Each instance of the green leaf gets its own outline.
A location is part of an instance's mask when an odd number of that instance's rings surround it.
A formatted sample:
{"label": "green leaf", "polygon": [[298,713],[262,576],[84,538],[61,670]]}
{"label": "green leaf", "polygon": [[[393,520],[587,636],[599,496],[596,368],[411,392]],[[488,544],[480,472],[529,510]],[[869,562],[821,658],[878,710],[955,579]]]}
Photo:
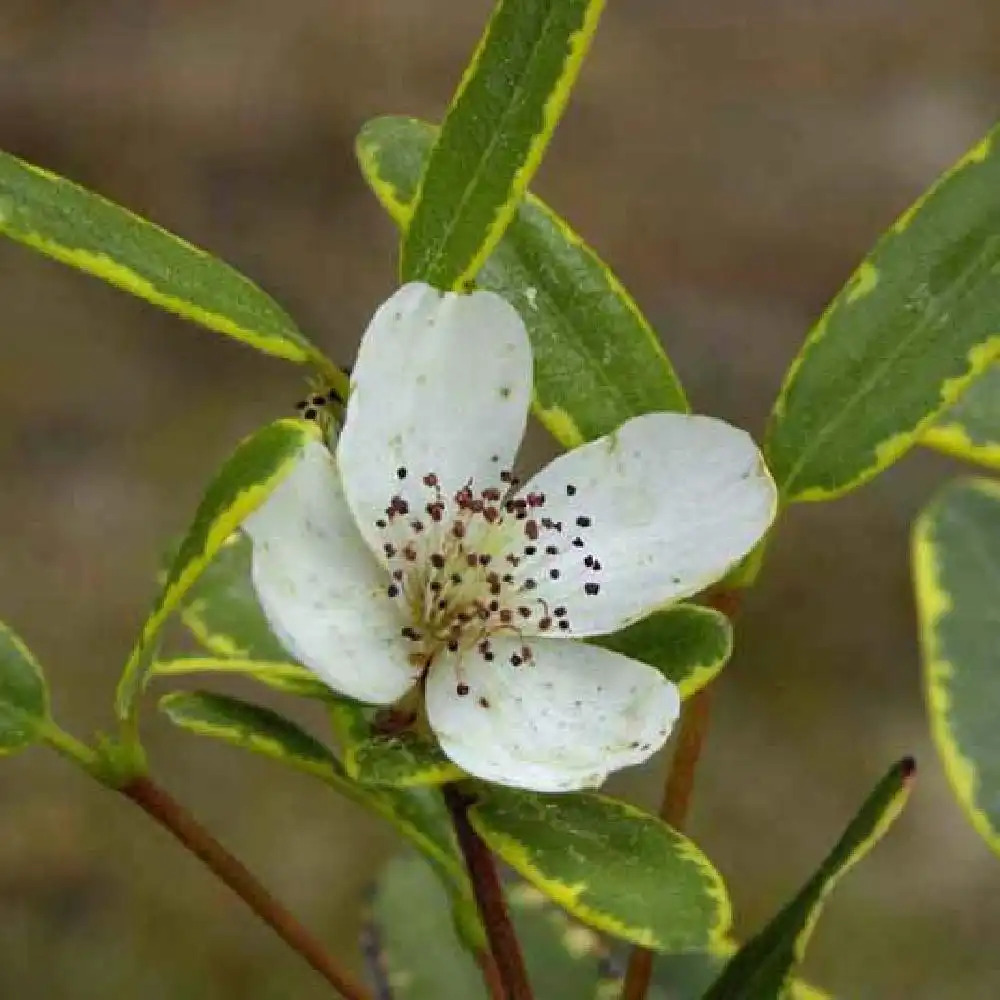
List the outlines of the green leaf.
{"label": "green leaf", "polygon": [[882,838],[904,807],[909,795],[914,769],[913,759],[905,759],[895,765],[875,788],[817,871],[799,892],[763,930],[740,949],[704,996],[704,1000],[777,1000],[786,995],[789,977],[795,965],[800,962],[827,898],[839,880]]}
{"label": "green leaf", "polygon": [[129,721],[134,717],[135,704],[147,676],[158,638],[164,624],[181,603],[189,590],[241,522],[262,503],[291,469],[303,447],[318,436],[318,429],[309,422],[288,419],[278,421],[263,428],[242,442],[211,483],[171,564],[158,597],[127,662],[117,690],[116,707],[120,719]]}
{"label": "green leaf", "polygon": [[443,754],[435,739],[415,733],[396,723],[397,713],[343,700],[330,705],[330,718],[341,749],[343,765],[349,776],[365,785],[405,788],[426,785],[438,785],[461,778],[465,774]]}
{"label": "green leaf", "polygon": [[[500,294],[517,309],[528,329],[534,357],[534,410],[539,419],[561,443],[569,448],[611,432],[631,417],[655,411],[686,411],[688,407],[682,389],[656,335],[614,274],[567,224],[530,193],[519,206],[507,230],[476,277],[476,285]],[[396,223],[406,228],[421,171],[437,131],[434,126],[411,118],[385,117],[369,121],[357,136],[356,153],[366,181]]]}
{"label": "green leaf", "polygon": [[725,615],[713,609],[691,604],[680,604],[655,613],[615,634],[591,640],[595,644],[654,666],[666,677],[678,685],[682,698],[687,698],[715,678],[731,655],[733,643],[732,627]]}
{"label": "green leaf", "polygon": [[598,795],[580,793],[545,797],[493,786],[480,786],[478,802],[468,811],[473,827],[489,847],[534,886],[581,921],[614,936],[657,951],[703,948],[724,935],[731,921],[731,909],[721,877],[695,845],[657,819],[628,804]]}
{"label": "green leaf", "polygon": [[159,707],[174,724],[202,736],[209,736],[291,765],[312,774],[353,795],[353,791],[336,758],[328,748],[300,727],[273,710],[232,697],[205,692],[177,691],[160,698]]}
{"label": "green leaf", "polygon": [[[699,951],[683,951],[657,955],[654,960],[649,1000],[702,1000],[706,992],[739,948],[730,938],[713,943],[708,949]],[[789,984],[788,1000],[832,1000],[829,995],[801,979],[794,979]],[[622,976],[604,980],[594,1000],[620,1000],[622,989]],[[613,957],[615,969],[624,969],[629,955],[622,949],[617,948]]]}
{"label": "green leaf", "polygon": [[944,409],[956,401],[964,388],[1000,354],[1000,131],[993,131],[946,173],[879,241],[813,329],[788,373],[772,415],[765,452],[785,501],[829,500],[862,485],[906,452]]}
{"label": "green leaf", "polygon": [[299,331],[291,318],[262,290],[225,263],[139,216],[57,175],[4,153],[0,153],[0,232],[49,257],[94,276],[198,324],[244,342],[265,353],[302,363],[312,363],[343,384],[344,378]]}
{"label": "green leaf", "polygon": [[12,630],[0,622],[0,755],[14,753],[31,745],[41,738],[49,721],[48,693],[41,668],[27,647]]}
{"label": "green leaf", "polygon": [[[446,898],[424,864],[412,855],[399,857],[390,862],[378,879],[371,912],[379,971],[387,976],[394,1000],[489,1000],[476,965],[462,948],[447,918]],[[573,923],[533,888],[520,884],[509,887],[508,896],[509,909],[521,944],[527,969],[538,1000],[585,1000],[592,995],[598,982],[600,961],[604,950],[597,935]],[[413,920],[413,913],[420,913],[420,920]]]}
{"label": "green leaf", "polygon": [[[738,951],[738,946],[728,941],[711,950],[658,956],[654,966],[653,983],[662,988],[668,1000],[702,1000],[709,988],[724,969],[728,960]],[[795,979],[788,984],[787,1000],[830,1000],[829,995],[800,979]]]}
{"label": "green leaf", "polygon": [[954,406],[943,414],[923,435],[922,443],[942,452],[1000,471],[1000,365],[994,364],[988,368],[984,374],[977,378]]}
{"label": "green leaf", "polygon": [[335,694],[311,672],[295,663],[276,661],[263,661],[239,658],[222,658],[191,655],[156,661],[151,665],[150,675],[161,677],[176,677],[207,673],[225,676],[246,677],[282,693],[324,701],[336,702],[342,697]]}
{"label": "green leaf", "polygon": [[251,579],[252,542],[242,532],[236,531],[228,538],[185,597],[180,612],[182,622],[205,648],[217,656],[276,662],[291,662],[290,656],[275,637],[259,604]]}
{"label": "green leaf", "polygon": [[500,0],[454,96],[420,184],[412,217],[403,239],[400,268],[403,281],[422,280],[441,289],[457,288],[476,273],[502,234],[538,165],[567,101],[603,9],[603,0]]}
{"label": "green leaf", "polygon": [[210,737],[271,758],[317,778],[348,798],[385,819],[424,856],[451,893],[457,921],[473,933],[480,933],[471,887],[452,832],[449,816],[439,793],[431,789],[367,789],[350,779],[329,749],[294,723],[270,710],[233,697],[213,693],[177,691],[164,696],[159,703],[160,708],[175,725],[199,735]]}
{"label": "green leaf", "polygon": [[996,610],[1000,600],[1000,484],[986,479],[961,479],[950,484],[921,512],[913,531],[912,558],[922,650],[925,696],[933,736],[954,793],[977,831],[1000,854],[1000,674],[997,669],[997,650],[1000,645],[1000,621]]}

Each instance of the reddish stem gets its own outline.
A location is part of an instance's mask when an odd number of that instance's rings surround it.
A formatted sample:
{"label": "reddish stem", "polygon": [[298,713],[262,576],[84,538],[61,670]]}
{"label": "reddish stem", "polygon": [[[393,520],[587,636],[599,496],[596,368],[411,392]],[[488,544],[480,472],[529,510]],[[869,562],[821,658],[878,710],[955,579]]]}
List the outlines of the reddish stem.
{"label": "reddish stem", "polygon": [[[680,832],[685,827],[695,783],[697,768],[710,725],[711,699],[711,687],[704,687],[693,695],[683,706],[676,746],[668,772],[659,815],[669,825]],[[630,955],[620,1000],[645,1000],[649,988],[653,966],[653,953],[646,949],[634,947]],[[742,595],[740,591],[720,588],[708,596],[707,604],[731,618],[739,611]]]}
{"label": "reddish stem", "polygon": [[511,922],[497,868],[489,849],[480,839],[469,821],[467,813],[471,800],[454,785],[446,785],[444,789],[444,796],[451,815],[457,839],[468,869],[478,907],[492,955],[483,957],[480,961],[486,981],[494,1000],[534,1000],[518,940]]}
{"label": "reddish stem", "polygon": [[137,777],[118,789],[164,828],[246,903],[249,908],[347,1000],[373,1000],[369,991],[347,971],[339,967],[317,939],[276,899],[270,894],[240,861],[228,851],[182,806],[148,777]]}

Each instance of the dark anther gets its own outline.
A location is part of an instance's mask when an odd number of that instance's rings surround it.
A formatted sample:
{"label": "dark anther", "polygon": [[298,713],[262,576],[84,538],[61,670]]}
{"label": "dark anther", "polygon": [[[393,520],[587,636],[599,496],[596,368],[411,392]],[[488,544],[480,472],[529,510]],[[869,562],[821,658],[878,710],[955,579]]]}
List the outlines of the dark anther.
{"label": "dark anther", "polygon": [[401,480],[405,479],[407,475],[407,471],[406,468],[401,466],[396,471],[397,478]]}
{"label": "dark anther", "polygon": [[539,629],[543,631],[550,629],[552,626],[553,622],[552,618],[548,617],[544,617],[539,620],[538,625]]}
{"label": "dark anther", "polygon": [[468,695],[470,690],[468,685],[464,683],[459,683],[456,687],[456,692],[458,695],[463,697]]}
{"label": "dark anther", "polygon": [[430,561],[432,566],[437,569],[443,568],[445,564],[445,557],[440,553],[433,553],[430,557]]}
{"label": "dark anther", "polygon": [[558,568],[553,568],[549,570],[549,577],[554,580],[558,579],[560,576],[560,572]]}
{"label": "dark anther", "polygon": [[576,547],[583,547],[584,545],[582,538],[576,537],[572,540],[572,544]]}
{"label": "dark anther", "polygon": [[600,588],[599,584],[591,582],[585,583],[584,589],[586,594],[592,596],[597,595]]}
{"label": "dark anther", "polygon": [[513,666],[517,667],[521,666],[523,662],[522,657],[517,654],[513,654],[510,658],[510,662]]}
{"label": "dark anther", "polygon": [[592,522],[590,518],[585,516],[581,516],[576,518],[576,524],[581,527],[585,528],[590,526]]}
{"label": "dark anther", "polygon": [[588,568],[594,568],[595,560],[593,556],[588,554],[584,560],[584,565]]}
{"label": "dark anther", "polygon": [[478,698],[478,703],[482,708],[487,709],[490,707],[490,703],[487,698],[483,697]]}
{"label": "dark anther", "polygon": [[566,606],[559,606],[554,609],[554,615],[559,618],[564,617],[568,614]]}
{"label": "dark anther", "polygon": [[527,556],[531,556],[535,555],[537,551],[537,547],[533,545],[525,546],[524,553]]}
{"label": "dark anther", "polygon": [[459,643],[455,640],[450,640],[447,645],[448,650],[451,652],[456,652],[459,647]]}
{"label": "dark anther", "polygon": [[384,519],[379,519],[374,523],[377,528],[383,529],[387,527],[387,521]]}
{"label": "dark anther", "polygon": [[553,556],[558,554],[558,549],[555,545],[551,545],[546,547],[545,551],[547,555]]}
{"label": "dark anther", "polygon": [[523,585],[523,589],[528,590],[533,590],[537,585],[535,579],[529,578],[524,581]]}
{"label": "dark anther", "polygon": [[327,398],[322,395],[319,394],[312,396],[311,401],[314,406],[319,407],[325,406],[327,402]]}
{"label": "dark anther", "polygon": [[566,492],[568,496],[573,496],[577,493],[577,488],[571,484],[567,484],[566,488]]}
{"label": "dark anther", "polygon": [[303,411],[303,415],[304,419],[309,420],[315,420],[318,416],[318,412],[315,408],[309,407]]}
{"label": "dark anther", "polygon": [[571,627],[568,619],[561,619],[558,624],[560,629],[565,631]]}
{"label": "dark anther", "polygon": [[423,482],[426,486],[430,487],[434,487],[438,485],[438,477],[433,473],[429,473],[423,477]]}
{"label": "dark anther", "polygon": [[391,584],[387,589],[387,595],[391,598],[395,598],[399,596],[400,592],[400,588],[395,584]]}

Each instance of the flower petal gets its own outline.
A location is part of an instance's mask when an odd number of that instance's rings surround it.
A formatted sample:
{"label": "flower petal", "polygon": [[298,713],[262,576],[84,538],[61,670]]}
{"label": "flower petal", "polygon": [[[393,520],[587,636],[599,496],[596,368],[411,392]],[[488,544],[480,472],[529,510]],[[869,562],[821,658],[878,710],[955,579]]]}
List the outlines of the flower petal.
{"label": "flower petal", "polygon": [[403,622],[385,591],[389,580],[362,540],[345,501],[331,454],[318,442],[307,445],[297,466],[242,526],[253,542],[252,577],[258,598],[277,638],[290,654],[315,673],[336,692],[373,704],[388,704],[397,700],[413,685],[418,673],[407,661],[407,647],[399,632]]}
{"label": "flower petal", "polygon": [[496,659],[489,663],[477,653],[445,657],[432,666],[425,686],[428,717],[446,755],[467,772],[488,781],[543,792],[567,791],[599,786],[612,771],[644,761],[663,746],[680,709],[677,688],[652,667],[598,647],[554,639],[533,639],[531,661],[514,667],[510,657],[519,655],[523,643],[515,638],[495,638],[490,642]]}
{"label": "flower petal", "polygon": [[471,480],[476,489],[499,484],[500,470],[509,470],[524,432],[532,384],[531,350],[524,325],[514,308],[493,292],[477,291],[467,295],[442,293],[421,282],[404,285],[378,309],[363,338],[352,376],[352,390],[337,453],[347,499],[364,535],[380,559],[384,539],[375,526],[396,494],[419,516],[433,497],[422,479],[434,473],[445,502]]}
{"label": "flower petal", "polygon": [[567,635],[597,635],[615,631],[661,606],[698,592],[720,577],[754,546],[772,522],[778,495],[758,449],[748,434],[712,417],[656,412],[629,420],[616,432],[559,457],[532,479],[521,495],[545,498],[533,511],[541,528],[534,556],[521,562],[519,580],[534,580],[532,596],[564,611]]}

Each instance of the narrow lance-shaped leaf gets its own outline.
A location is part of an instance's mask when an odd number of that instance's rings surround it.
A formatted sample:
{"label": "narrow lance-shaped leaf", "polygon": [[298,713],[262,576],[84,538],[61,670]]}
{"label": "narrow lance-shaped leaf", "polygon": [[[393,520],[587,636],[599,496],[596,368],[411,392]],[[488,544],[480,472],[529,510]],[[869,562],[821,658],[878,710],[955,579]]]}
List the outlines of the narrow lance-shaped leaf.
{"label": "narrow lance-shaped leaf", "polygon": [[451,103],[419,188],[413,218],[403,237],[400,268],[403,281],[422,280],[442,289],[455,288],[474,276],[502,234],[539,163],[565,105],[603,8],[603,0],[499,0],[483,37]]}
{"label": "narrow lance-shaped leaf", "polygon": [[94,276],[198,324],[244,342],[265,353],[298,362],[314,364],[342,388],[343,376],[302,334],[287,313],[251,281],[220,260],[154,224],[60,176],[5,153],[0,153],[0,232],[45,255]]}
{"label": "narrow lance-shaped leaf", "polygon": [[159,701],[160,708],[174,724],[198,735],[210,737],[265,756],[315,777],[356,803],[384,818],[425,857],[452,896],[456,920],[473,938],[481,932],[465,868],[458,854],[447,813],[439,793],[430,789],[366,789],[350,779],[329,749],[294,723],[271,710],[233,697],[207,692],[172,692]]}
{"label": "narrow lance-shaped leaf", "polygon": [[983,479],[968,479],[952,482],[928,505],[916,522],[913,535],[912,557],[922,651],[925,696],[933,737],[954,793],[973,825],[997,854],[1000,849],[1000,618],[1000,483]]}
{"label": "narrow lance-shaped leaf", "polygon": [[[528,328],[534,360],[534,411],[543,424],[564,446],[571,447],[611,432],[631,417],[650,412],[688,410],[683,391],[656,335],[618,279],[570,227],[530,193],[517,208],[507,230],[476,276],[476,286],[502,294],[517,310]],[[368,121],[357,137],[356,150],[364,178],[390,215],[403,230],[409,223],[418,180],[438,130],[433,126],[411,118],[385,117]]]}
{"label": "narrow lance-shaped leaf", "polygon": [[764,452],[786,501],[829,500],[863,484],[909,450],[940,413],[958,399],[963,389],[1000,354],[1000,128],[973,148],[888,230],[819,320],[788,372],[772,416]]}
{"label": "narrow lance-shaped leaf", "polygon": [[13,753],[31,745],[40,739],[49,720],[48,694],[41,668],[27,647],[12,630],[0,622],[0,755]]}
{"label": "narrow lance-shaped leaf", "polygon": [[630,805],[603,796],[583,793],[543,796],[492,786],[479,786],[478,800],[469,813],[472,824],[486,844],[531,884],[584,923],[626,941],[659,951],[702,949],[725,935],[731,922],[731,910],[723,881],[712,865],[693,843],[654,817]]}
{"label": "narrow lance-shaped leaf", "polygon": [[907,758],[896,764],[876,787],[817,871],[796,896],[763,930],[740,949],[705,995],[703,1000],[777,1000],[786,995],[790,976],[796,964],[801,961],[826,899],[837,883],[883,837],[902,810],[908,798],[915,767],[912,759]]}
{"label": "narrow lance-shaped leaf", "polygon": [[922,443],[942,452],[1000,471],[1000,365],[994,364],[989,367],[983,375],[976,379],[955,405],[945,412],[923,435]]}
{"label": "narrow lance-shaped leaf", "polygon": [[186,655],[155,661],[150,668],[150,675],[163,678],[186,677],[196,674],[212,674],[218,676],[242,677],[253,680],[281,693],[323,701],[335,701],[338,697],[311,672],[295,663],[280,661],[265,661],[234,657],[230,658],[194,655]]}
{"label": "narrow lance-shaped leaf", "polygon": [[280,420],[259,430],[241,443],[211,483],[179,548],[167,573],[159,595],[126,664],[117,692],[116,705],[119,717],[124,720],[133,718],[136,700],[146,679],[163,625],[182,602],[188,591],[240,523],[261,504],[291,469],[304,445],[320,433],[312,423],[295,420]]}

